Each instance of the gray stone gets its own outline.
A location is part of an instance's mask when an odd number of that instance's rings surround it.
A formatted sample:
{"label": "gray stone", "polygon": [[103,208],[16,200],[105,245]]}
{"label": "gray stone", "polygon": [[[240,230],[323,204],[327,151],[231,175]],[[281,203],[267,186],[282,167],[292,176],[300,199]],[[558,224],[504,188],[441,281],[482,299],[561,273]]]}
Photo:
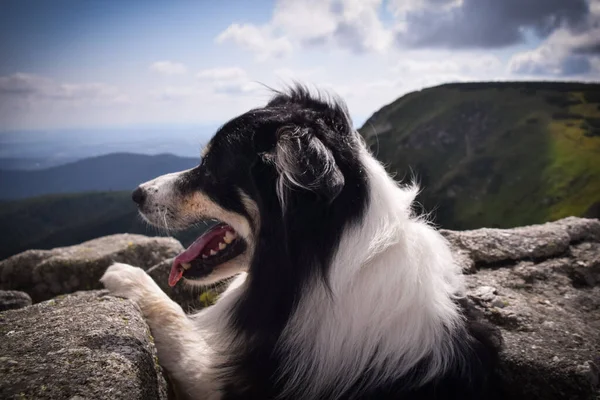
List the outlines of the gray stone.
{"label": "gray stone", "polygon": [[[497,326],[504,339],[501,373],[512,399],[556,400],[560,399],[599,400],[600,368],[600,221],[587,219],[569,218],[548,224],[504,230],[488,229],[460,232],[444,231],[458,262],[466,272],[467,294],[474,307],[483,317]],[[98,292],[79,293],[0,315],[0,399],[22,395],[27,398],[164,398],[164,381],[156,369],[154,349],[138,309],[127,301],[101,296]],[[165,292],[188,312],[209,305],[224,286],[218,284],[206,294],[181,282],[172,289],[167,284],[173,256],[183,250],[177,242],[171,247],[163,242],[145,242],[143,252],[152,252],[153,245],[164,249],[149,257],[122,249],[122,235],[120,239],[109,237],[114,250],[98,246],[97,254],[107,251],[107,256],[96,256],[104,263],[99,267],[81,260],[80,249],[57,249],[47,252],[25,252],[28,264],[14,262],[6,272],[6,261],[0,264],[0,274],[20,282],[32,282],[57,290],[64,290],[64,281],[71,287],[85,285],[90,281],[84,271],[88,268],[99,276],[112,261],[120,261],[143,267]],[[47,269],[54,257],[67,265],[75,259],[76,269]],[[16,265],[29,265],[29,274],[15,274]]]}
{"label": "gray stone", "polygon": [[183,247],[176,239],[161,237],[149,237],[131,234],[117,234],[96,239],[73,246],[58,248],[51,250],[29,250],[11,257],[0,262],[0,289],[7,290],[19,290],[28,293],[35,302],[46,300],[61,294],[71,293],[80,290],[101,289],[99,279],[109,265],[115,262],[124,262],[146,269],[167,258],[172,257],[183,251]]}
{"label": "gray stone", "polygon": [[[445,231],[445,235],[465,252],[469,253],[479,268],[475,273],[466,276],[468,296],[485,318],[499,328],[504,339],[504,350],[502,356],[502,370],[506,387],[512,391],[512,399],[600,399],[598,387],[600,380],[600,240],[599,221],[570,218],[554,223],[505,231],[485,229],[465,232]],[[489,255],[483,254],[489,245]]]}
{"label": "gray stone", "polygon": [[31,297],[27,293],[19,291],[8,291],[0,290],[0,312],[3,311],[22,308],[28,306],[32,304]]}
{"label": "gray stone", "polygon": [[527,259],[541,259],[556,256],[567,251],[571,243],[585,240],[598,241],[600,237],[600,221],[596,220],[571,217],[558,221],[544,224],[508,229],[492,229],[486,228],[468,231],[457,231],[441,230],[442,234],[446,237],[453,247],[465,251],[476,264],[487,263],[487,264]]}
{"label": "gray stone", "polygon": [[22,309],[0,313],[0,399],[147,399],[167,399],[167,387],[158,363],[152,336],[136,305],[127,300],[107,296],[105,291],[90,291],[64,296]]}

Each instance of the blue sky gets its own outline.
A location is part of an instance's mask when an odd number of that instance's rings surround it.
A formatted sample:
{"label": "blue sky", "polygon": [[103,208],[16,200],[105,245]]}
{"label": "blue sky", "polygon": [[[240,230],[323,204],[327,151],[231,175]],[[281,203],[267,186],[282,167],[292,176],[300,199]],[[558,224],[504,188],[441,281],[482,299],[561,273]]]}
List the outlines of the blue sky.
{"label": "blue sky", "polygon": [[259,82],[277,88],[296,79],[335,92],[345,98],[357,126],[383,105],[412,90],[452,81],[552,79],[596,81],[600,79],[600,0],[387,0],[164,1],[3,0],[0,4],[0,131],[206,125],[216,125],[250,108],[266,103],[270,94]]}

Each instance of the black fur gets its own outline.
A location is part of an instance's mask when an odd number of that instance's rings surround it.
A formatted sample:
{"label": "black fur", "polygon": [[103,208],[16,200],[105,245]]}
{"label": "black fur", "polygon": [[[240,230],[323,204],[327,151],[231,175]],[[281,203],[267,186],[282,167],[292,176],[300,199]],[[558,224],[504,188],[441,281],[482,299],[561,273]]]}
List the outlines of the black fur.
{"label": "black fur", "polygon": [[[221,206],[250,218],[244,207],[238,188],[248,195],[257,203],[260,213],[260,230],[249,275],[249,286],[230,316],[232,327],[245,346],[232,353],[221,367],[222,372],[224,399],[277,399],[284,382],[275,380],[278,370],[285,360],[297,356],[278,349],[277,344],[281,333],[299,300],[302,288],[312,279],[326,279],[329,265],[343,233],[352,224],[361,220],[369,204],[369,184],[364,168],[358,158],[360,136],[354,131],[343,103],[313,96],[299,86],[288,93],[279,93],[264,108],[253,110],[225,124],[210,142],[210,150],[200,166],[189,172],[179,182],[179,190],[184,193],[199,187]],[[456,347],[464,354],[464,361],[444,375],[422,387],[413,387],[422,366],[394,381],[380,383],[375,387],[363,384],[371,381],[367,376],[343,395],[341,399],[489,399],[491,372],[495,366],[497,349],[485,328],[468,318],[463,337],[456,338]],[[278,180],[285,171],[292,175],[294,181],[287,186],[285,200],[279,197],[277,191]],[[279,151],[283,151],[288,158],[282,163]],[[303,398],[297,392],[292,398]]]}

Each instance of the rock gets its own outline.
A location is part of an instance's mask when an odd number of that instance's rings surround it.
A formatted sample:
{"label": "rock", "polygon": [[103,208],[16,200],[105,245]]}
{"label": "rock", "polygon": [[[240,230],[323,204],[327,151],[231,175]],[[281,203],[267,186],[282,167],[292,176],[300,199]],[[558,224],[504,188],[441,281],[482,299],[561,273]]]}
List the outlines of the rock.
{"label": "rock", "polygon": [[508,230],[486,229],[462,232],[444,231],[445,236],[477,265],[477,272],[466,276],[467,294],[484,317],[500,329],[504,340],[504,351],[502,357],[502,372],[506,387],[512,391],[512,399],[600,399],[598,387],[600,380],[600,234],[600,221],[568,218],[554,223]]}
{"label": "rock", "polygon": [[[496,326],[503,337],[504,349],[501,358],[501,375],[511,399],[554,400],[600,400],[600,224],[599,220],[567,218],[553,223],[512,229],[482,229],[462,232],[442,231],[451,245],[457,262],[466,271],[466,294],[476,312]],[[137,308],[128,301],[101,295],[101,291],[71,295],[21,309],[0,314],[0,399],[22,395],[27,398],[164,398],[165,384],[155,364],[155,353],[150,337]],[[99,287],[97,282],[89,282],[92,276],[99,276],[110,263],[116,260],[143,267],[165,292],[187,311],[201,308],[211,303],[225,285],[217,285],[206,293],[180,283],[171,289],[167,283],[173,256],[183,250],[177,241],[166,239],[152,239],[134,235],[118,235],[96,240],[88,260],[82,254],[87,244],[49,251],[29,251],[0,263],[0,283],[13,282],[15,287],[27,287],[30,283],[54,285],[73,290],[70,274],[91,287]],[[123,237],[134,238],[140,250],[131,250],[129,245],[123,246]],[[35,299],[54,294],[46,289],[43,296],[36,291]]]}
{"label": "rock", "polygon": [[541,225],[535,225],[510,229],[492,229],[486,228],[468,231],[457,231],[441,230],[442,234],[446,237],[453,247],[467,252],[475,263],[489,263],[507,262],[525,259],[541,259],[558,255],[568,250],[571,243],[585,240],[596,241],[600,240],[600,220],[586,219],[570,217],[562,220]]}
{"label": "rock", "polygon": [[497,290],[493,287],[489,286],[478,286],[472,296],[476,300],[481,303],[486,303],[494,301],[496,297]]}
{"label": "rock", "polygon": [[173,257],[160,263],[147,270],[147,272],[159,286],[169,297],[182,306],[183,310],[190,313],[194,310],[198,310],[214,303],[221,292],[225,290],[228,280],[217,284],[211,285],[210,289],[190,286],[186,285],[183,280],[173,287],[168,286],[168,279],[173,261]]}
{"label": "rock", "polygon": [[27,293],[19,291],[8,291],[0,290],[0,312],[3,311],[22,308],[28,306],[32,304],[31,297]]}
{"label": "rock", "polygon": [[108,266],[115,262],[124,262],[146,269],[167,258],[172,257],[183,251],[182,245],[174,238],[156,237],[152,238],[133,234],[117,234],[96,239],[73,246],[58,248],[51,250],[29,250],[11,257],[0,262],[0,289],[7,290],[20,290],[29,294],[34,302],[46,300],[60,294],[71,293],[80,290],[102,289],[99,279]]}
{"label": "rock", "polygon": [[167,387],[158,363],[152,336],[136,305],[129,301],[108,296],[106,291],[90,291],[68,295],[21,309],[0,313],[0,398],[7,399],[150,399],[167,399]]}

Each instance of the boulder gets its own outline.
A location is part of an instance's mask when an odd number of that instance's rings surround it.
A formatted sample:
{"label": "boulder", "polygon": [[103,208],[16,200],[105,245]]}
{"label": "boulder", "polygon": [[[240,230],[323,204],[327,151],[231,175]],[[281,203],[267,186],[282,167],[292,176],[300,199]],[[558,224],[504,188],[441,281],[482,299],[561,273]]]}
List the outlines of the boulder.
{"label": "boulder", "polygon": [[109,296],[106,291],[90,291],[64,296],[25,308],[0,313],[0,399],[99,399],[150,400],[167,398],[167,387],[158,362],[152,336],[137,306],[130,301]]}
{"label": "boulder", "polygon": [[28,306],[32,304],[31,297],[27,293],[19,291],[8,291],[0,290],[0,312],[3,311],[22,308]]}
{"label": "boulder", "polygon": [[600,221],[575,218],[568,218],[554,223],[506,230],[482,229],[460,232],[446,231],[442,232],[457,250],[461,250],[461,257],[471,259],[464,265],[467,270],[467,295],[484,317],[499,328],[505,341],[502,357],[502,375],[513,399],[599,399],[600,369]]}
{"label": "boulder", "polygon": [[35,302],[46,300],[61,294],[71,293],[80,290],[102,289],[99,279],[109,265],[115,262],[123,262],[146,269],[169,257],[173,257],[185,249],[176,239],[163,237],[149,237],[131,234],[117,234],[96,239],[77,245],[49,250],[29,250],[11,257],[0,262],[0,290],[19,290],[28,293]]}
{"label": "boulder", "polygon": [[600,241],[600,221],[593,219],[586,219],[574,217],[570,217],[558,221],[539,225],[535,225],[510,229],[495,229],[485,228],[468,231],[458,231],[440,230],[454,248],[466,252],[475,263],[489,264],[494,263],[503,263],[526,259],[541,259],[555,256],[567,251],[572,243],[584,240]]}
{"label": "boulder", "polygon": [[[477,313],[497,327],[503,336],[504,348],[502,355],[501,374],[511,399],[572,400],[600,400],[600,220],[568,218],[553,223],[512,229],[482,229],[458,232],[442,231],[466,273],[467,297]],[[70,295],[21,309],[0,314],[0,398],[126,398],[164,398],[166,388],[158,369],[151,337],[136,306],[126,300],[112,298],[96,291]],[[173,257],[183,249],[179,243],[171,239],[142,237],[135,235],[115,235],[68,248],[27,252],[0,263],[0,283],[6,285],[14,278],[16,287],[27,287],[27,281],[48,286],[70,280],[70,273],[90,287],[100,287],[91,277],[99,277],[107,266],[115,260],[143,267],[166,293],[188,311],[210,305],[224,285],[216,285],[207,293],[180,283],[171,289],[167,283]],[[34,299],[51,296],[53,292],[37,292]],[[78,287],[69,283],[65,290]],[[88,258],[83,255],[87,251],[93,255]]]}

